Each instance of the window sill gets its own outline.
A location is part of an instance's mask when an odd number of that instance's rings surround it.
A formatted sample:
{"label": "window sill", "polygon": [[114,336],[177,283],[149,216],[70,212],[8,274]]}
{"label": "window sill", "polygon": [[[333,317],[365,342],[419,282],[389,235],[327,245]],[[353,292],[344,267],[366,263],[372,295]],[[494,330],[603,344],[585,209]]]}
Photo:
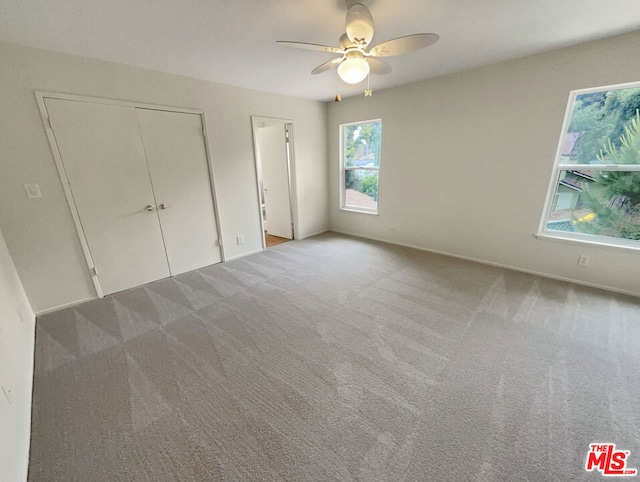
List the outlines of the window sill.
{"label": "window sill", "polygon": [[348,206],[344,206],[339,209],[342,211],[352,212],[356,213],[374,215],[378,215],[378,211],[376,210],[368,210],[364,208],[352,207]]}
{"label": "window sill", "polygon": [[612,249],[621,250],[629,252],[640,252],[640,242],[636,241],[611,238],[600,236],[595,236],[587,235],[588,238],[581,237],[578,235],[569,235],[557,233],[543,232],[533,235],[538,239],[585,246],[590,246],[608,249]]}

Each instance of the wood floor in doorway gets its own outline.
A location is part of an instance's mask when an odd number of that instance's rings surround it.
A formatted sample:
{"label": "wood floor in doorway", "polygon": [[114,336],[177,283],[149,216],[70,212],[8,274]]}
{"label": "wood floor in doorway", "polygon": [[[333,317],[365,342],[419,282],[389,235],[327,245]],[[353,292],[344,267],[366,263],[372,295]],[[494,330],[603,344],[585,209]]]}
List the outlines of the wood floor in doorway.
{"label": "wood floor in doorway", "polygon": [[271,235],[266,232],[265,233],[266,247],[270,247],[281,244],[282,244],[292,240],[289,239],[275,236]]}

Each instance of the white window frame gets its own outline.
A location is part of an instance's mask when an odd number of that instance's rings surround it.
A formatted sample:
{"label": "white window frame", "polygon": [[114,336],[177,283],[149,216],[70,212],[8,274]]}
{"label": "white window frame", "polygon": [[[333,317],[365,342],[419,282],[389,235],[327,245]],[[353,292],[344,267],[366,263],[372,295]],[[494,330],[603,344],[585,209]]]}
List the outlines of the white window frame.
{"label": "white window frame", "polygon": [[[339,128],[340,170],[340,209],[346,211],[377,215],[379,208],[370,208],[355,206],[350,206],[346,204],[346,196],[345,173],[348,170],[369,170],[378,172],[378,192],[376,204],[378,207],[380,196],[380,172],[382,153],[382,119],[372,119],[362,121],[340,124]],[[345,167],[344,144],[344,134],[345,128],[350,126],[367,124],[376,122],[380,123],[381,127],[380,157],[379,162],[379,166],[373,167]]]}
{"label": "white window frame", "polygon": [[540,223],[536,237],[567,242],[640,251],[640,241],[605,236],[580,233],[548,230],[547,226],[558,184],[562,171],[583,170],[588,166],[589,171],[613,171],[636,172],[640,171],[640,165],[618,164],[561,164],[561,157],[565,140],[573,112],[576,96],[591,93],[640,87],[640,82],[631,82],[633,83],[620,84],[570,91],[563,124],[555,159],[548,191]]}

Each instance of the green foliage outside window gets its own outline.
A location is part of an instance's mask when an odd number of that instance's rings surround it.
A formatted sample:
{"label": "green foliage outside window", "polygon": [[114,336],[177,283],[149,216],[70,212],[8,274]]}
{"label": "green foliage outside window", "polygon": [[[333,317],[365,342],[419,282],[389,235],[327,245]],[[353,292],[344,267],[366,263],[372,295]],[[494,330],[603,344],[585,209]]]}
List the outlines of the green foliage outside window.
{"label": "green foliage outside window", "polygon": [[611,238],[611,244],[629,245],[625,240],[640,241],[640,87],[637,83],[631,87],[623,86],[598,91],[594,89],[576,93],[570,112],[568,127],[562,139],[560,157],[557,161],[554,194],[547,219],[546,230],[566,233],[561,236],[572,238],[574,233],[581,239],[587,239],[583,235],[595,235]]}
{"label": "green foliage outside window", "polygon": [[597,160],[604,146],[612,142],[615,147],[619,147],[621,138],[625,133],[625,128],[634,117],[640,106],[640,87],[636,88],[622,89],[578,95],[575,101],[570,124],[568,132],[581,133],[576,156],[579,163],[589,164]]}
{"label": "green foliage outside window", "polygon": [[372,200],[377,202],[380,159],[381,133],[381,122],[377,121],[367,122],[347,125],[343,126],[343,136],[345,189],[359,192],[369,196]]}
{"label": "green foliage outside window", "polygon": [[377,201],[378,193],[378,173],[364,177],[362,184],[363,189],[362,192],[373,198],[373,199]]}
{"label": "green foliage outside window", "polygon": [[352,166],[357,165],[358,161],[371,155],[374,166],[379,166],[380,160],[381,126],[381,122],[370,122],[370,123],[347,125],[344,129],[344,146],[345,166]]}
{"label": "green foliage outside window", "polygon": [[[595,234],[633,240],[640,240],[640,172],[634,171],[604,171],[594,173],[595,182],[598,189],[587,189],[583,195],[586,203],[596,215],[595,220],[591,223],[575,223],[578,230],[588,234]],[[635,165],[640,164],[640,111],[637,110],[635,116],[624,127],[624,133],[614,142],[610,140],[603,146],[597,158],[600,163],[607,164]]]}

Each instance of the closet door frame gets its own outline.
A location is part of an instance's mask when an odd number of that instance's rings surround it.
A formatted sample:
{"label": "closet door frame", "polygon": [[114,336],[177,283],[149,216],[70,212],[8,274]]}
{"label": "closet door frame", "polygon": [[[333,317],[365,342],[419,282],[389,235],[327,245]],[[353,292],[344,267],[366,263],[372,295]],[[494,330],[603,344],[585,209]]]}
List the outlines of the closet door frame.
{"label": "closet door frame", "polygon": [[218,237],[217,243],[220,250],[222,263],[226,261],[225,251],[222,241],[222,233],[220,223],[214,176],[206,122],[203,110],[201,110],[128,101],[45,91],[34,91],[47,138],[50,145],[55,164],[58,172],[65,196],[82,249],[90,276],[99,299],[104,297],[99,281],[86,237],[83,230],[78,210],[75,203],[70,185],[51,124],[45,102],[47,98],[72,101],[124,106],[129,107],[199,115],[202,123],[204,142],[212,196],[212,201],[216,222]]}

